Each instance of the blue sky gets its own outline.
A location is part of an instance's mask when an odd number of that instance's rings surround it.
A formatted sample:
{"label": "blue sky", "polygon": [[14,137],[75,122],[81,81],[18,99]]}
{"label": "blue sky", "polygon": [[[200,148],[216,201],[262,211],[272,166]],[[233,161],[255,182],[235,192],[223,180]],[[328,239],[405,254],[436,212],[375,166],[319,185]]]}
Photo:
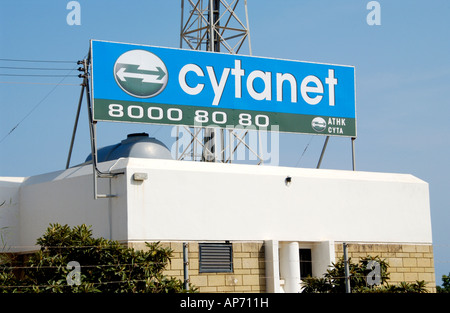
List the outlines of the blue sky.
{"label": "blue sky", "polygon": [[[449,191],[450,127],[446,120],[450,115],[449,85],[450,77],[450,0],[414,0],[378,1],[381,6],[381,26],[369,26],[366,21],[368,0],[284,0],[280,1],[248,0],[252,51],[255,56],[347,65],[355,65],[358,138],[356,142],[356,169],[363,171],[409,173],[429,182],[436,277],[437,282],[441,283],[441,275],[450,273],[450,210]],[[90,39],[106,40],[178,48],[179,44],[180,20],[180,0],[132,0],[81,0],[81,25],[69,26],[66,22],[68,0],[18,0],[10,1],[0,0],[0,59],[54,60],[73,61],[73,63],[32,63],[0,61],[0,67],[57,67],[62,69],[50,73],[62,75],[78,75],[75,62],[84,58],[88,51]],[[25,77],[0,75],[0,176],[28,176],[63,169],[65,165],[80,91],[80,79],[76,77]],[[280,166],[316,167],[325,137],[294,134],[280,134]],[[174,140],[170,126],[100,123],[98,127],[98,147],[116,143],[129,133],[145,131],[171,146]],[[321,168],[351,170],[351,139],[332,137],[329,142]],[[82,163],[90,152],[86,107],[83,104],[71,164]],[[22,73],[33,74],[38,72],[0,68],[0,74]]]}

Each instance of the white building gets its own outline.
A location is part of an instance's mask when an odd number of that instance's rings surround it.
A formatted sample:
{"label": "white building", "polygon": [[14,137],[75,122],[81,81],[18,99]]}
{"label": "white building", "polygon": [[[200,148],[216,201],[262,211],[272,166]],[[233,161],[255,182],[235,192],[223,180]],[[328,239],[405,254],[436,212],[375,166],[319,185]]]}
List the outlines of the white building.
{"label": "white building", "polygon": [[[6,252],[24,252],[36,250],[35,240],[42,235],[50,223],[77,225],[83,224],[92,225],[94,236],[121,241],[137,248],[147,241],[160,241],[174,248],[174,258],[167,273],[183,278],[182,243],[189,242],[189,280],[205,292],[247,291],[258,292],[299,292],[302,275],[306,273],[319,277],[342,252],[342,242],[348,243],[351,259],[369,255],[378,255],[390,263],[391,282],[425,280],[432,289],[435,285],[428,183],[410,175],[348,171],[181,161],[148,157],[134,157],[137,150],[129,149],[125,157],[99,163],[99,169],[106,172],[121,173],[113,178],[99,179],[98,193],[114,195],[110,198],[93,199],[93,165],[85,164],[56,172],[30,177],[0,177],[0,224]],[[227,264],[219,264],[201,255],[211,247],[219,247],[217,257],[227,258]],[[116,147],[99,150],[99,158],[109,156]]]}

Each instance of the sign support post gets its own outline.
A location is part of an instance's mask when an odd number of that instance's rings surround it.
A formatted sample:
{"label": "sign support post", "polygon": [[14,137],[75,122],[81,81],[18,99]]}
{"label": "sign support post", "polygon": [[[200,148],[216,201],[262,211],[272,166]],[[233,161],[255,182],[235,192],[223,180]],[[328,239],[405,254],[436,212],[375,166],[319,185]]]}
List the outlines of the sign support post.
{"label": "sign support post", "polygon": [[330,136],[327,136],[324,143],[324,146],[323,146],[321,154],[316,168],[319,169],[322,162],[323,157],[329,140]]}
{"label": "sign support post", "polygon": [[[85,87],[87,83],[87,79],[85,77],[81,85],[82,86],[79,99],[76,116],[70,145],[68,156],[66,164],[66,169],[68,169],[70,164],[71,157],[74,143],[76,132],[78,125],[79,115],[80,117],[81,106],[84,94]],[[84,61],[78,61],[78,64],[80,64]]]}
{"label": "sign support post", "polygon": [[[352,170],[355,171],[356,171],[355,149],[355,143],[354,143],[356,139],[355,137],[351,137],[351,142],[352,160]],[[330,136],[327,136],[325,140],[319,160],[316,168],[319,169],[322,162],[322,161],[328,142]]]}
{"label": "sign support post", "polygon": [[91,150],[93,174],[93,189],[94,199],[115,197],[115,195],[107,194],[98,194],[98,178],[112,178],[123,173],[122,172],[116,173],[107,173],[101,172],[98,168],[97,158],[96,131],[96,126],[97,122],[93,118],[93,109],[91,103],[91,96],[89,86],[89,71],[90,57],[77,63],[84,66],[78,70],[83,71],[85,73],[78,76],[83,79],[77,110],[68,156],[66,163],[66,169],[69,168],[76,132],[78,124],[84,92],[86,95],[87,107],[89,123]]}
{"label": "sign support post", "polygon": [[[85,87],[86,89],[86,95],[88,110],[89,123],[90,127],[91,147],[92,164],[93,168],[94,184],[94,199],[103,198],[111,198],[116,197],[116,195],[108,194],[98,194],[98,178],[112,178],[118,175],[124,174],[123,172],[113,173],[108,172],[108,173],[103,172],[98,169],[97,150],[96,137],[97,139],[96,129],[97,121],[94,120],[93,115],[93,108],[91,104],[91,96],[89,87],[89,83],[87,82]],[[86,80],[88,81],[89,74],[88,67],[90,63],[91,50],[89,56],[89,60],[85,60],[85,73],[84,75]]]}
{"label": "sign support post", "polygon": [[351,138],[352,150],[352,167],[353,171],[356,171],[356,167],[355,152],[355,142],[356,138],[354,137]]}

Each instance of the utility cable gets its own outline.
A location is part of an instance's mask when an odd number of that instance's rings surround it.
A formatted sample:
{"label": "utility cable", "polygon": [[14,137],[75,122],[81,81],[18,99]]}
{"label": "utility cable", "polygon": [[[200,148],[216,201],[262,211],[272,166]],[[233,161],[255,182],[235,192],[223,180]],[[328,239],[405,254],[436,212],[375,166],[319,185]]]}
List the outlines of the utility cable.
{"label": "utility cable", "polygon": [[51,68],[33,67],[18,67],[4,66],[0,66],[0,69],[20,70],[64,70],[68,71],[69,70],[73,70],[70,68]]}
{"label": "utility cable", "polygon": [[67,84],[49,83],[30,82],[14,82],[0,81],[0,84],[23,84],[40,85],[51,85],[68,86],[80,86],[80,84],[73,84],[69,83]]}
{"label": "utility cable", "polygon": [[309,147],[314,137],[315,136],[311,136],[311,137],[305,148],[298,161],[297,162],[295,167],[297,167],[299,164],[304,155]]}
{"label": "utility cable", "polygon": [[65,79],[71,75],[71,73],[77,68],[74,68],[68,73],[59,81],[57,85],[56,85],[39,101],[23,118],[0,140],[0,144],[25,120],[27,118],[47,99]]}
{"label": "utility cable", "polygon": [[77,62],[75,61],[69,61],[51,60],[40,60],[22,59],[14,59],[4,58],[0,58],[0,61],[20,62],[46,63],[66,63],[73,64]]}
{"label": "utility cable", "polygon": [[0,76],[6,76],[23,77],[65,77],[63,78],[72,77],[78,77],[78,75],[66,75],[46,74],[12,74],[0,73]]}

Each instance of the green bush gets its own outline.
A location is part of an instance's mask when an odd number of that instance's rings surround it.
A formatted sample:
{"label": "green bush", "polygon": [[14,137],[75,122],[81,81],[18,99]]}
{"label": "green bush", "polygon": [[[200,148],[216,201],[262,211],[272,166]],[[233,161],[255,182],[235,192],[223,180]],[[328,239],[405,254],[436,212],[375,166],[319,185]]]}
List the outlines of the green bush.
{"label": "green bush", "polygon": [[[362,259],[356,264],[351,262],[351,258],[349,258],[349,270],[351,293],[422,293],[427,292],[424,281],[418,281],[411,283],[402,282],[397,285],[388,285],[389,276],[388,269],[389,265],[386,261],[381,259],[378,256],[374,257],[368,256]],[[302,286],[302,293],[345,293],[345,263],[343,257],[335,263],[332,263],[331,268],[327,270],[323,277],[307,277],[303,279]],[[376,261],[380,266],[380,281],[378,285],[368,285],[367,278],[373,269],[367,267],[370,261]]]}
{"label": "green bush", "polygon": [[[0,268],[0,275],[1,291],[5,292],[68,293],[104,292],[119,293],[170,293],[187,292],[181,280],[163,275],[163,271],[169,263],[173,250],[163,247],[158,243],[146,243],[147,247],[145,251],[126,247],[118,242],[100,238],[93,238],[91,228],[83,225],[71,228],[67,225],[51,224],[43,236],[37,239],[37,244],[42,247],[38,252],[30,256],[24,264],[23,269],[20,273],[14,273],[12,262],[4,261]],[[80,265],[78,277],[73,277],[75,267],[67,265],[73,260]],[[196,291],[195,286],[190,286],[189,291],[192,292]]]}
{"label": "green bush", "polygon": [[447,275],[442,275],[442,279],[443,283],[441,288],[441,286],[436,286],[438,294],[439,293],[450,293],[450,273],[447,277]]}

